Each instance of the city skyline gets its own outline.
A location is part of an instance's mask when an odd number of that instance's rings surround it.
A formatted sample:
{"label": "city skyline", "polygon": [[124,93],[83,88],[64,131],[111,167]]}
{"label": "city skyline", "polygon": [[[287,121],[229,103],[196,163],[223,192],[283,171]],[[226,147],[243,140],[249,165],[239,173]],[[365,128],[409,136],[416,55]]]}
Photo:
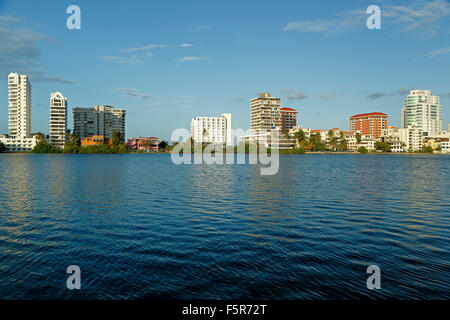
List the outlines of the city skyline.
{"label": "city skyline", "polygon": [[[261,92],[269,92],[282,99],[281,107],[291,107],[299,112],[299,125],[318,129],[333,128],[349,129],[348,118],[355,113],[382,112],[389,115],[388,125],[401,126],[401,108],[410,89],[426,89],[441,97],[443,130],[450,121],[448,106],[450,102],[447,75],[449,57],[446,43],[449,27],[450,5],[447,1],[382,3],[382,30],[368,30],[365,26],[367,1],[352,1],[342,4],[325,1],[305,7],[293,2],[276,3],[264,2],[255,7],[252,2],[238,6],[237,2],[200,2],[194,6],[181,3],[177,4],[180,10],[173,11],[170,4],[136,2],[133,19],[127,18],[125,4],[79,1],[82,17],[82,30],[68,30],[65,26],[67,1],[35,8],[5,1],[0,4],[0,40],[11,44],[0,51],[3,62],[0,67],[1,76],[5,78],[10,71],[28,75],[32,84],[33,132],[48,132],[48,93],[59,91],[69,98],[69,109],[90,107],[107,104],[127,110],[127,137],[151,134],[168,141],[173,128],[188,128],[188,121],[198,115],[213,116],[227,112],[233,114],[233,128],[249,129],[249,101]],[[7,82],[0,81],[1,115],[7,112]],[[257,17],[270,11],[274,18],[261,24]],[[433,18],[408,20],[414,13],[426,13]],[[0,117],[0,133],[7,133],[7,119]],[[164,17],[170,12],[173,18],[170,25]],[[200,7],[210,15],[201,15],[197,12]],[[74,121],[69,110],[69,129]],[[123,19],[121,24],[107,23]],[[401,8],[407,8],[409,13],[401,13]]]}

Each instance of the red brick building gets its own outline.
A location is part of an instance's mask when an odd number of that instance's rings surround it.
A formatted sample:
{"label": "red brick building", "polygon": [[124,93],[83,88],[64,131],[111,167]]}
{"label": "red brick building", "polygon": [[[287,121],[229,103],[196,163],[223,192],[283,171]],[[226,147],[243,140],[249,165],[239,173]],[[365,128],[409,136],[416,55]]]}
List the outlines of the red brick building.
{"label": "red brick building", "polygon": [[363,135],[368,135],[375,139],[379,137],[383,129],[387,129],[387,121],[388,115],[380,112],[371,112],[373,113],[358,114],[350,117],[350,130],[352,133],[359,132]]}
{"label": "red brick building", "polygon": [[297,114],[298,112],[294,109],[286,107],[282,108],[280,108],[281,118],[281,132],[283,133],[290,130],[292,128],[296,126]]}

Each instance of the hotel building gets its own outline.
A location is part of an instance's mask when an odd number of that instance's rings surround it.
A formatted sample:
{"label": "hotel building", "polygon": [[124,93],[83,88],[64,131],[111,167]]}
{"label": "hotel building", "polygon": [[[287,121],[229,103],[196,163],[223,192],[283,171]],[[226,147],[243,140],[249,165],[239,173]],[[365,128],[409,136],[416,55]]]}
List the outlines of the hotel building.
{"label": "hotel building", "polygon": [[280,108],[281,118],[281,132],[283,133],[297,126],[297,114],[298,112],[294,109],[286,107],[282,108]]}
{"label": "hotel building", "polygon": [[74,108],[73,111],[74,133],[77,137],[82,138],[96,136],[102,136],[106,139],[111,139],[113,131],[116,130],[120,132],[125,136],[125,121],[126,111],[123,109],[116,109],[110,106],[102,105],[104,106],[95,106],[92,108]]}
{"label": "hotel building", "polygon": [[51,144],[55,147],[63,149],[66,140],[67,120],[67,98],[63,96],[60,92],[56,92],[50,94],[50,109],[49,132],[49,140]]}
{"label": "hotel building", "polygon": [[353,133],[359,132],[360,134],[371,137],[373,139],[377,139],[381,134],[382,130],[387,128],[387,121],[388,115],[380,112],[374,112],[372,113],[358,114],[351,117],[350,120],[350,131]]}
{"label": "hotel building", "polygon": [[31,137],[31,85],[26,75],[20,75],[16,73],[10,73],[8,76],[8,106],[9,114],[8,118],[9,136],[1,135],[0,140],[5,146],[7,152],[28,151],[33,149],[37,142],[37,137]]}
{"label": "hotel building", "polygon": [[232,145],[231,128],[231,113],[225,113],[220,117],[196,117],[191,120],[191,135],[192,139],[196,142],[204,143],[223,144]]}
{"label": "hotel building", "polygon": [[402,109],[402,128],[407,128],[414,125],[416,128],[421,130],[424,136],[431,136],[440,134],[442,130],[442,113],[439,96],[433,96],[430,90],[411,90],[405,101],[405,103]]}

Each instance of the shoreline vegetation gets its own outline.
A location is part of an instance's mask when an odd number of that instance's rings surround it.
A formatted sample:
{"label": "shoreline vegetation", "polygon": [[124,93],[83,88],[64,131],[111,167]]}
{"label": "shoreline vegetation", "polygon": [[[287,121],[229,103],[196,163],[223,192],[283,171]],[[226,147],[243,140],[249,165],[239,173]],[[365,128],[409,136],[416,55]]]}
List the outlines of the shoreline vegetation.
{"label": "shoreline vegetation", "polygon": [[[38,134],[40,140],[30,153],[39,154],[125,154],[129,153],[134,154],[170,154],[174,151],[183,154],[185,150],[187,154],[203,154],[206,148],[211,155],[217,153],[224,154],[240,154],[261,153],[271,154],[271,149],[256,143],[252,145],[248,144],[229,147],[218,147],[215,149],[205,143],[195,143],[192,138],[180,144],[176,142],[170,145],[164,140],[159,143],[160,152],[151,151],[132,150],[128,148],[123,135],[118,131],[114,130],[112,136],[111,145],[101,144],[82,146],[79,138],[70,133],[63,149],[53,147],[50,143],[45,140],[43,134]],[[305,137],[303,131],[299,131],[294,136],[296,142],[294,149],[279,149],[278,154],[443,154],[439,152],[435,153],[431,147],[424,146],[421,151],[407,152],[391,152],[390,144],[383,142],[377,142],[375,146],[377,150],[369,151],[363,146],[355,151],[348,151],[345,139],[331,139],[328,144],[322,141],[319,135],[314,135],[309,138]],[[5,151],[5,146],[0,142],[0,153]]]}

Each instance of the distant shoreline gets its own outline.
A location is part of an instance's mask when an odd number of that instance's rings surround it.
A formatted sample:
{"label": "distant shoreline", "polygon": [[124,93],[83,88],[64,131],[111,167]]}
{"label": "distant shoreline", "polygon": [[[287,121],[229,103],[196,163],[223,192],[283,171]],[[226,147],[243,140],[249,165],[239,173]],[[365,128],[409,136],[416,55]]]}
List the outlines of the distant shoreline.
{"label": "distant shoreline", "polygon": [[[370,152],[365,154],[357,152],[338,152],[315,151],[315,152],[293,153],[279,153],[279,155],[450,155],[450,153],[437,153],[415,152]],[[98,153],[80,154],[76,153],[72,154],[58,153],[44,153],[22,152],[2,152],[0,155],[5,154],[23,155],[25,154],[40,155],[38,154],[57,155],[81,155],[79,156],[88,155],[103,155],[108,154],[113,155],[117,155],[119,154],[107,153]],[[122,154],[147,155],[173,154],[168,152],[152,152],[144,153],[130,152],[128,153],[119,153]],[[248,153],[232,153],[235,154],[250,154]],[[194,155],[197,153],[187,153],[186,154]],[[229,153],[221,153],[224,155]]]}

